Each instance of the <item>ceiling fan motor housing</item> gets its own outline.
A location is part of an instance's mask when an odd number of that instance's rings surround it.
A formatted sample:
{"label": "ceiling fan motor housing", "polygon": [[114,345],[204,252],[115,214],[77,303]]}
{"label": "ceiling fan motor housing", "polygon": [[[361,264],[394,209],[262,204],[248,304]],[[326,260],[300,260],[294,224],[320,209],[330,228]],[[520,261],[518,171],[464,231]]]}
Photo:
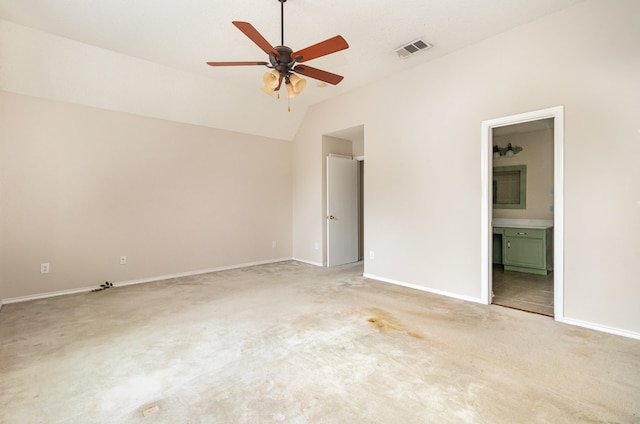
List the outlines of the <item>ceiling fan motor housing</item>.
{"label": "ceiling fan motor housing", "polygon": [[279,52],[279,57],[274,54],[269,54],[269,59],[274,69],[284,75],[287,75],[292,72],[292,69],[296,61],[292,57],[293,50],[287,46],[275,46],[275,50]]}

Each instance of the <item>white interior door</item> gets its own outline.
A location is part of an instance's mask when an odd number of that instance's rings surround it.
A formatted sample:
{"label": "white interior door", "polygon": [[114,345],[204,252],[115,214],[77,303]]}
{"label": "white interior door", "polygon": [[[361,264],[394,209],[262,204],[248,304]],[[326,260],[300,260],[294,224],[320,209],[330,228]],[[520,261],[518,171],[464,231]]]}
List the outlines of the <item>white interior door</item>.
{"label": "white interior door", "polygon": [[329,155],[327,159],[327,266],[334,266],[358,261],[358,163],[355,159]]}

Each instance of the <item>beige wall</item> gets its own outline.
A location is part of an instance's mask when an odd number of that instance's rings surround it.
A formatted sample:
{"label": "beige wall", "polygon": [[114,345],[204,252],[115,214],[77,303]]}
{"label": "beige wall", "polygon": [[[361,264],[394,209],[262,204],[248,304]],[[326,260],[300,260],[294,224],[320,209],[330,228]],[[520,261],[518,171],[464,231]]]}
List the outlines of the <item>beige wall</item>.
{"label": "beige wall", "polygon": [[553,220],[553,185],[554,177],[553,154],[553,129],[544,130],[501,136],[494,136],[494,143],[505,148],[510,142],[514,146],[522,146],[523,150],[513,157],[493,158],[493,166],[527,165],[527,192],[526,209],[493,209],[493,218],[535,219]]}
{"label": "beige wall", "polygon": [[[323,133],[364,123],[367,172],[364,185],[365,247],[365,274],[474,300],[481,299],[481,121],[564,104],[565,238],[564,312],[567,320],[640,334],[639,298],[640,252],[640,120],[640,51],[637,47],[640,31],[635,18],[640,15],[640,2],[633,0],[594,0],[581,3],[475,45],[312,108],[307,115],[293,145],[294,173],[294,256],[320,261],[320,254],[309,248],[322,232],[319,158]],[[442,178],[450,173],[454,163],[458,172],[456,178]],[[370,250],[375,251],[375,260],[368,260]]]}
{"label": "beige wall", "polygon": [[[99,285],[107,280],[113,283],[291,257],[291,142],[254,136],[34,98],[0,91],[0,298],[9,298]],[[51,263],[51,273],[40,275],[40,263]],[[119,255],[127,255],[128,265],[119,265]]]}

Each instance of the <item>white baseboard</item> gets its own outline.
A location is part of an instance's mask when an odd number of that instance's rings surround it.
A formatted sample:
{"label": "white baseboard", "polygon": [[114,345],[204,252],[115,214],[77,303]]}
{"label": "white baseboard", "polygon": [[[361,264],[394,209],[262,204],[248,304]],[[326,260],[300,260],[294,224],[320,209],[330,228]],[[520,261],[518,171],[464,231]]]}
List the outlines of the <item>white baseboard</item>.
{"label": "white baseboard", "polygon": [[[203,274],[228,270],[251,266],[261,265],[291,260],[293,258],[287,257],[254,262],[245,263],[213,268],[185,272],[140,279],[117,282],[113,282],[114,287],[125,286],[152,282],[181,277]],[[15,297],[3,299],[0,303],[0,308],[2,304],[7,304],[47,298],[58,296],[81,293],[88,292],[97,288],[95,285],[90,287],[84,287],[59,291],[42,293],[31,295]]]}
{"label": "white baseboard", "polygon": [[32,295],[14,297],[3,299],[3,304],[7,304],[16,303],[47,298],[66,295],[87,292],[96,289],[96,285],[91,287],[84,287],[72,289],[50,292],[40,293]]}
{"label": "white baseboard", "polygon": [[319,262],[311,261],[304,259],[296,258],[292,258],[292,260],[299,262],[308,264],[316,266],[323,267],[324,265],[323,263]]}
{"label": "white baseboard", "polygon": [[633,332],[626,330],[589,322],[565,317],[564,319],[559,322],[591,329],[620,336],[636,339],[640,340],[640,333]]}
{"label": "white baseboard", "polygon": [[159,281],[168,279],[184,277],[209,273],[229,270],[252,266],[255,266],[292,260],[292,258],[289,257],[285,258],[279,258],[262,261],[251,262],[220,267],[191,271],[143,279],[132,280],[115,283],[113,285],[124,286]]}
{"label": "white baseboard", "polygon": [[363,277],[384,282],[419,290],[431,293],[445,296],[471,302],[480,303],[484,304],[480,298],[465,296],[454,293],[433,289],[423,286],[391,279],[386,278],[375,275],[364,273]]}

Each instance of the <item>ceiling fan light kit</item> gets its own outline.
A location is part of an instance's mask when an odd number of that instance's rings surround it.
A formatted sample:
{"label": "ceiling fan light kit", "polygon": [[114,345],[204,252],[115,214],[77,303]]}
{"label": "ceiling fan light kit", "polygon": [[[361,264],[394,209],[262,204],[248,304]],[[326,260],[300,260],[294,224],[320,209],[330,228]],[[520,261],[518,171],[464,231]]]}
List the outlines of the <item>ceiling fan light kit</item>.
{"label": "ceiling fan light kit", "polygon": [[301,93],[306,86],[306,80],[299,77],[295,74],[291,74],[289,77],[289,81],[287,81],[286,86],[288,93],[288,97],[291,98],[295,97]]}
{"label": "ceiling fan light kit", "polygon": [[272,96],[273,96],[274,92],[280,83],[280,74],[277,70],[273,70],[275,71],[268,72],[263,75],[264,86],[262,89],[264,92]]}
{"label": "ceiling fan light kit", "polygon": [[306,81],[295,74],[303,75],[336,86],[344,77],[339,75],[305,65],[297,65],[303,62],[337,52],[348,48],[349,46],[345,39],[339,35],[294,52],[290,47],[284,45],[284,3],[288,0],[278,0],[281,4],[281,45],[273,47],[249,22],[233,21],[232,23],[268,55],[269,62],[259,61],[229,62],[206,62],[211,66],[248,66],[261,65],[273,70],[263,75],[263,91],[271,96],[280,89],[284,80],[289,99],[300,94],[306,85]]}

